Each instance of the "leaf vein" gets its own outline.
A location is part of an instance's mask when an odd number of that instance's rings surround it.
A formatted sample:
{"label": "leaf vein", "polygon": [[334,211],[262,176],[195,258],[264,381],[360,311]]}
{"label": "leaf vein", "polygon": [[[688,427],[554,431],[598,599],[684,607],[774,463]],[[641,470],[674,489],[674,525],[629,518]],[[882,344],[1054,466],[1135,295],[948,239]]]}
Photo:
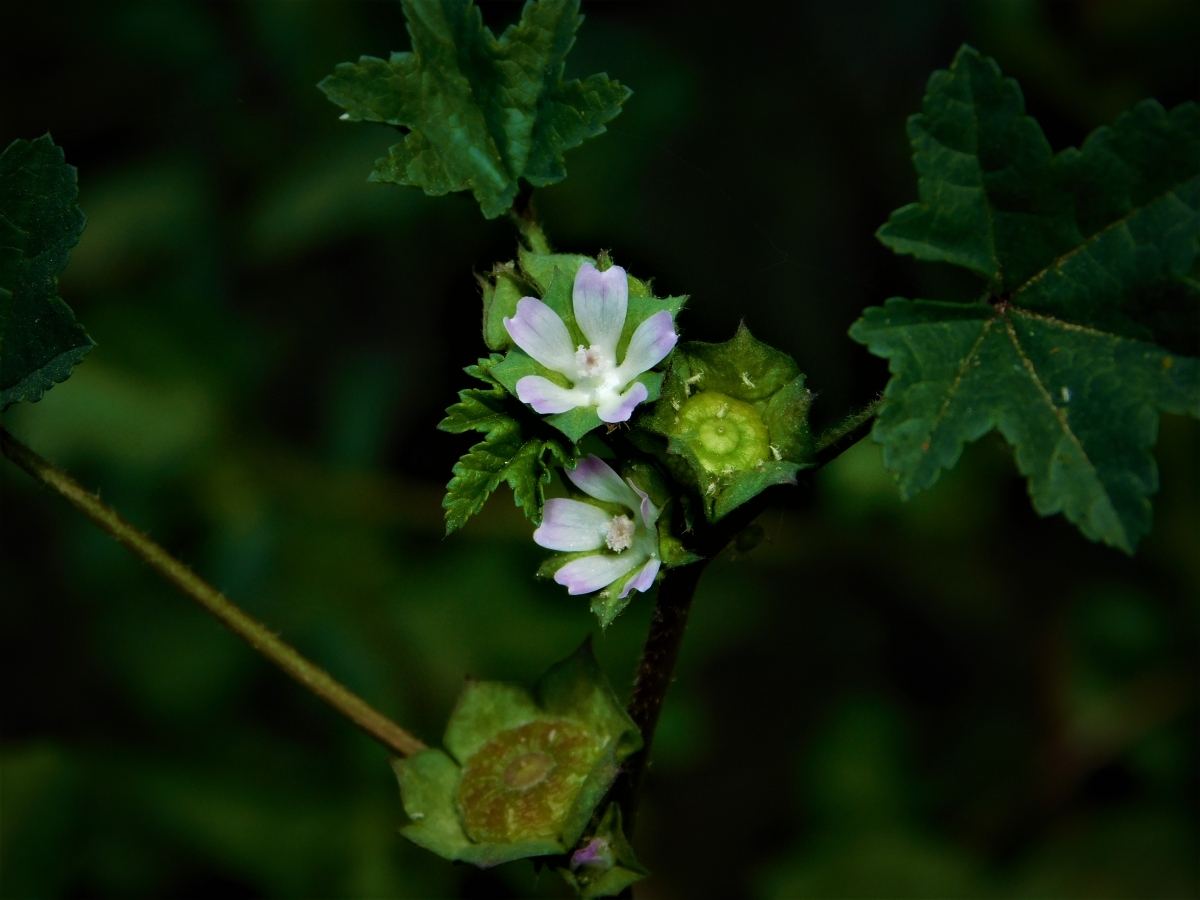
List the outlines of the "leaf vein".
{"label": "leaf vein", "polygon": [[1182,181],[1141,205],[1133,208],[1128,212],[1088,237],[1081,243],[1055,259],[1028,279],[1013,292],[1012,296],[1016,297],[1037,283],[1049,272],[1060,268],[1075,255],[1089,247],[1110,231],[1120,226],[1126,226],[1133,216],[1179,192],[1185,186],[1195,180],[1197,175]]}

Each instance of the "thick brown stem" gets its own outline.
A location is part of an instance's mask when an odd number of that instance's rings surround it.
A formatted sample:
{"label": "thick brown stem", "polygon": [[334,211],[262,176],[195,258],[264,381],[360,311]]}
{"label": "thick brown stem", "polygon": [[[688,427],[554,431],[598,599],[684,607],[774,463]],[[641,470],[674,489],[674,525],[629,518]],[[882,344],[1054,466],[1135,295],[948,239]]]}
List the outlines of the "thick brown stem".
{"label": "thick brown stem", "polygon": [[102,529],[154,569],[169,582],[195,601],[225,626],[308,690],[323,700],[369,735],[391,750],[403,756],[409,756],[427,748],[424,743],[379,712],[330,676],[196,575],[190,569],[73,479],[12,436],[6,429],[0,428],[0,451],[30,475],[59,494]]}

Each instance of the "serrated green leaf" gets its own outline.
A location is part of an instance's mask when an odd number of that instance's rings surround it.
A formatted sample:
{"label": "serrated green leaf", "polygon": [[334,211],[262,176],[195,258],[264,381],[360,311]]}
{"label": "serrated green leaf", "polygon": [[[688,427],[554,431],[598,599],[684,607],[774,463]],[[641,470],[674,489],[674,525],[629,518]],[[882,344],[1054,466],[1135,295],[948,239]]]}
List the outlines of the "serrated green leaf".
{"label": "serrated green leaf", "polygon": [[602,73],[583,80],[563,81],[564,61],[582,21],[578,0],[536,0],[525,5],[520,20],[496,38],[471,0],[402,0],[413,52],[393,53],[389,61],[363,56],[358,63],[344,63],[318,85],[332,101],[345,109],[348,120],[383,122],[407,129],[404,139],[376,164],[372,180],[419,186],[432,196],[470,188],[486,217],[495,218],[511,206],[522,177],[536,187],[556,183],[567,177],[562,153],[602,133],[632,92]]}
{"label": "serrated green leaf", "polygon": [[65,302],[57,296],[57,281],[86,222],[77,205],[77,169],[65,164],[63,152],[47,134],[33,141],[15,140],[0,156],[0,409],[25,399],[35,402],[56,383],[63,382],[94,344]]}
{"label": "serrated green leaf", "polygon": [[929,80],[922,112],[908,119],[908,131],[919,179],[920,202],[898,209],[878,233],[879,240],[899,253],[909,253],[920,259],[947,262],[965,267],[986,278],[996,291],[1009,289],[1079,241],[1070,198],[1053,176],[1051,149],[1035,120],[1025,115],[1023,96],[1015,80],[1003,78],[996,63],[964,44],[949,69],[936,71]]}
{"label": "serrated green leaf", "polygon": [[893,375],[874,434],[884,446],[885,465],[898,474],[901,493],[907,498],[935,483],[942,470],[954,466],[965,444],[997,428],[1016,449],[1017,468],[1028,478],[1033,507],[1043,516],[1061,511],[1089,537],[1131,552],[1152,523],[1149,497],[1157,488],[1157,471],[1149,449],[1156,439],[1159,410],[1200,415],[1200,360],[1174,355],[1157,346],[1013,308],[999,314],[990,304],[951,304],[893,299],[883,308],[871,308],[850,334],[889,360]]}
{"label": "serrated green leaf", "polygon": [[520,424],[503,410],[507,392],[493,374],[502,358],[497,353],[464,371],[488,384],[488,388],[473,388],[459,391],[460,401],[447,409],[447,415],[437,427],[451,433],[480,432],[486,435],[485,440],[473,446],[455,464],[443,503],[446,510],[447,534],[461,528],[471,516],[481,511],[489,496],[504,482],[513,490],[515,505],[522,509],[532,522],[539,525],[544,501],[544,486],[550,481],[552,464],[567,465],[575,459],[555,441],[523,438]]}
{"label": "serrated green leaf", "polygon": [[1157,489],[1157,472],[1149,451],[1156,439],[1159,410],[1200,415],[1200,361],[1178,350],[1196,353],[1200,290],[1190,275],[1200,249],[1200,107],[1188,102],[1168,112],[1154,101],[1143,101],[1076,148],[1053,156],[1036,122],[1025,115],[1019,88],[989,59],[964,46],[949,71],[931,77],[923,113],[909,120],[922,201],[897,211],[878,237],[898,252],[962,265],[989,279],[991,303],[954,304],[896,299],[867,311],[850,335],[890,361],[892,376],[874,432],[906,498],[933,485],[942,470],[955,464],[964,445],[997,428],[1015,448],[1018,468],[1028,479],[1033,506],[1043,516],[1061,511],[1089,537],[1131,552],[1151,527],[1150,497]]}

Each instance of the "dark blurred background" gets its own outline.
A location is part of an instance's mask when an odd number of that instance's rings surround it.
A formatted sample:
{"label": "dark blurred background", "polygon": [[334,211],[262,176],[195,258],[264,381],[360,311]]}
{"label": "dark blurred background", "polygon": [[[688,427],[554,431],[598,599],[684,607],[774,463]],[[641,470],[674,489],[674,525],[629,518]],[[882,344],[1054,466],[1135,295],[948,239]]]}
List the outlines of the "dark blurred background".
{"label": "dark blurred background", "polygon": [[[7,5],[0,43],[0,144],[50,131],[78,170],[88,226],[60,287],[98,344],[68,382],[5,415],[8,428],[76,476],[339,678],[427,740],[436,741],[465,675],[527,682],[597,628],[584,603],[532,578],[541,554],[504,489],[462,535],[442,539],[441,489],[469,440],[433,430],[481,345],[475,272],[514,255],[511,226],[483,220],[467,195],[427,199],[418,190],[365,182],[373,161],[397,137],[388,127],[343,123],[314,85],[339,62],[409,46],[395,2],[40,2]],[[1060,517],[1038,520],[1002,441],[982,440],[934,490],[903,506],[868,439],[763,519],[768,541],[747,557],[719,560],[705,577],[659,738],[636,845],[654,874],[642,897],[1179,898],[1197,896],[1197,647],[1200,630],[1198,423],[1168,416],[1161,424],[1156,530],[1133,558],[1088,542]],[[872,399],[887,369],[844,335],[863,307],[895,295],[965,299],[976,287],[950,270],[892,256],[871,235],[892,209],[917,197],[904,128],[930,75],[967,40],[1017,78],[1055,150],[1071,145],[1145,95],[1171,106],[1199,94],[1200,5],[1188,0],[590,4],[568,75],[606,70],[636,91],[608,134],[567,155],[569,180],[539,195],[556,246],[590,254],[602,248],[661,292],[693,295],[682,322],[687,338],[725,340],[744,316],[754,332],[795,355],[818,393],[817,425]],[[483,873],[445,863],[398,838],[399,797],[382,749],[292,684],[54,497],[4,462],[0,634],[0,892],[6,897],[561,897],[561,883],[524,862]],[[642,596],[596,645],[615,687],[626,693],[651,607]],[[519,4],[484,3],[485,18],[497,29],[518,17]]]}

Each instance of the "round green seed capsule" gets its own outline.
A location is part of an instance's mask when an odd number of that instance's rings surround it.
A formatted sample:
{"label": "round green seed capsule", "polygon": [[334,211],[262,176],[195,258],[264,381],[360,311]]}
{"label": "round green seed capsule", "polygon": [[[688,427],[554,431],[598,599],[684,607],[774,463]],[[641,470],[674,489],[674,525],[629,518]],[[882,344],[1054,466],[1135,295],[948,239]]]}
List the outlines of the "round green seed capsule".
{"label": "round green seed capsule", "polygon": [[716,392],[701,392],[687,401],[678,414],[677,434],[686,442],[704,468],[716,474],[721,474],[750,469],[771,458],[768,431],[757,411],[751,405]]}
{"label": "round green seed capsule", "polygon": [[477,843],[514,843],[519,841],[559,837],[563,821],[603,749],[591,733],[574,723],[559,720],[534,722],[499,733],[480,748],[466,763],[457,792],[457,799],[463,823],[469,837]]}

